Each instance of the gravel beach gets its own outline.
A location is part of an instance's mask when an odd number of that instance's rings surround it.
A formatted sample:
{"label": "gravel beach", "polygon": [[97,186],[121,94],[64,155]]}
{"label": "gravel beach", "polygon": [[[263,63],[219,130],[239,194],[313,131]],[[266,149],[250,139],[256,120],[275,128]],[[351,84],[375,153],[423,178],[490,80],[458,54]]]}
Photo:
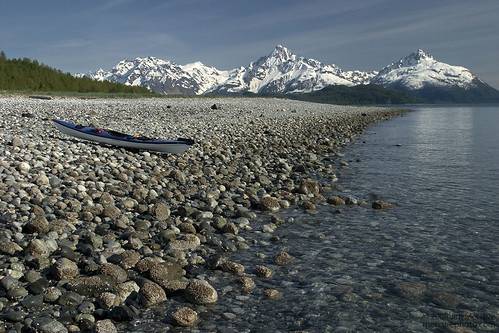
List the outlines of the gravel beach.
{"label": "gravel beach", "polygon": [[[265,267],[257,267],[256,271],[242,264],[224,259],[224,253],[247,249],[252,246],[244,237],[245,233],[275,228],[284,221],[278,213],[293,206],[312,212],[316,205],[335,205],[344,200],[334,193],[336,177],[333,165],[341,165],[341,149],[371,124],[403,114],[407,110],[372,107],[339,106],[268,98],[157,98],[132,100],[124,99],[79,99],[57,98],[49,100],[18,97],[2,97],[0,101],[0,332],[30,331],[37,332],[109,332],[126,331],[126,324],[141,317],[145,311],[175,299],[178,309],[164,315],[166,327],[191,327],[211,318],[199,315],[200,309],[208,304],[224,302],[210,282],[210,274],[217,270],[234,276],[234,285],[241,286],[241,296],[252,291],[258,278],[269,278],[273,273]],[[165,139],[192,138],[197,143],[181,155],[170,155],[105,146],[69,137],[57,131],[52,123],[51,118]],[[284,264],[292,258],[283,251],[275,261]],[[278,297],[278,290],[265,290],[268,299]],[[267,216],[268,223],[255,222],[260,215]],[[418,286],[410,286],[410,292],[419,292]]]}

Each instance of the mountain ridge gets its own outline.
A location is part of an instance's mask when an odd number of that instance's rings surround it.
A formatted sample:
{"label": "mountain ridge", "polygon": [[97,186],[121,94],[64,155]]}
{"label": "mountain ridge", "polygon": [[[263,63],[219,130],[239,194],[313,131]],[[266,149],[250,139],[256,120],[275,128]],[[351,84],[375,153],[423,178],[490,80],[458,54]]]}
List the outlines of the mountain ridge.
{"label": "mountain ridge", "polygon": [[[336,65],[328,65],[314,59],[297,55],[283,45],[277,45],[269,55],[260,57],[246,66],[224,71],[196,62],[184,65],[178,65],[171,61],[153,57],[139,58],[121,61],[109,71],[99,70],[85,74],[90,78],[122,83],[128,85],[141,85],[160,94],[184,94],[191,95],[214,94],[241,94],[245,93],[262,94],[286,94],[309,93],[321,90],[331,85],[352,86],[374,84],[389,89],[408,93],[423,100],[434,101],[471,100],[475,102],[486,95],[487,101],[499,101],[499,92],[485,83],[468,69],[462,66],[450,65],[436,60],[426,51],[419,49],[377,71],[344,71]],[[434,96],[437,92],[444,93],[445,99]]]}

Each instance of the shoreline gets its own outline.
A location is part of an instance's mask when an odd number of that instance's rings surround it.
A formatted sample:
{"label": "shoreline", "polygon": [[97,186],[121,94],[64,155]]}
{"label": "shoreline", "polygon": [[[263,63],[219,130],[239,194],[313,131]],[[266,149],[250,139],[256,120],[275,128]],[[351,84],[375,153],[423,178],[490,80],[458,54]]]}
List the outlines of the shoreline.
{"label": "shoreline", "polygon": [[[137,317],[143,312],[173,298],[184,304],[176,313],[164,315],[176,326],[192,326],[198,319],[197,314],[186,310],[201,304],[217,303],[218,293],[203,278],[213,270],[222,270],[239,278],[243,287],[249,287],[259,275],[241,264],[223,260],[223,253],[250,247],[241,235],[256,228],[253,222],[258,212],[270,213],[278,225],[280,211],[296,206],[312,211],[317,204],[330,204],[327,198],[337,179],[334,170],[327,161],[341,159],[340,150],[371,124],[401,115],[409,110],[372,107],[341,106],[267,98],[250,98],[102,100],[0,98],[2,156],[0,160],[0,241],[1,292],[0,305],[6,330],[16,327],[59,327],[61,332],[94,329],[100,325],[119,326]],[[163,155],[146,152],[134,152],[71,138],[58,132],[48,118],[56,118],[84,124],[92,123],[124,132],[165,139],[192,138],[197,143],[182,155]]]}

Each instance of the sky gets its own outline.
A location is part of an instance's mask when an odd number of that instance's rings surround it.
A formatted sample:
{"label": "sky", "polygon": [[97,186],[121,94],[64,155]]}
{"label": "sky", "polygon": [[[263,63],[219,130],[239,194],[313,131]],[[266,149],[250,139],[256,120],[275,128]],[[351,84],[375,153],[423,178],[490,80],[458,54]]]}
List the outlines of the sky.
{"label": "sky", "polygon": [[277,45],[283,45],[297,55],[315,59],[329,65],[335,64],[343,70],[379,70],[418,49],[428,52],[437,60],[448,64],[463,66],[494,88],[499,89],[499,1],[495,0],[240,0],[90,0],[81,1],[60,0],[0,0],[0,48],[8,58],[29,58],[64,72],[85,73],[99,69],[109,70],[120,61],[152,56],[182,65],[197,61],[224,71],[246,65],[262,56],[269,55]]}

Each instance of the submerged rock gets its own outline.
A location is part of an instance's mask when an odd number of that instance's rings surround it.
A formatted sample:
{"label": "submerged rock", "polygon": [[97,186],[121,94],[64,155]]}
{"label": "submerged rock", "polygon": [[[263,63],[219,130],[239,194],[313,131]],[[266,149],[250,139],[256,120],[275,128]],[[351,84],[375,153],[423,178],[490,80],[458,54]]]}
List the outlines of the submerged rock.
{"label": "submerged rock", "polygon": [[392,208],[396,206],[395,204],[384,201],[378,200],[372,202],[372,208],[375,209],[385,209]]}
{"label": "submerged rock", "polygon": [[395,288],[399,294],[405,297],[419,297],[423,296],[426,292],[427,289],[425,284],[424,283],[416,282],[405,282],[407,283],[402,283],[398,284]]}
{"label": "submerged rock", "polygon": [[197,312],[187,307],[183,307],[178,310],[172,315],[172,321],[174,325],[185,327],[190,327],[194,326],[197,322],[198,320],[198,316]]}
{"label": "submerged rock", "polygon": [[284,251],[281,251],[275,256],[274,261],[278,264],[285,264],[289,262],[292,258],[292,256],[288,253]]}

